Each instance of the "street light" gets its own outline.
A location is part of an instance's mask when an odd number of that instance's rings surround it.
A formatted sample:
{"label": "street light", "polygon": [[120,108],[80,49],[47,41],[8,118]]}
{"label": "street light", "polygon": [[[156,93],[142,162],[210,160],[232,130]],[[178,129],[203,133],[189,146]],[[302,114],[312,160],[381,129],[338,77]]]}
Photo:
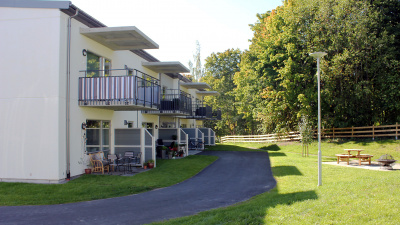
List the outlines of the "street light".
{"label": "street light", "polygon": [[308,54],[316,59],[317,59],[317,70],[318,90],[318,186],[321,186],[322,184],[322,163],[321,144],[321,112],[320,93],[320,58],[321,58],[328,54],[324,52],[315,52],[313,53]]}

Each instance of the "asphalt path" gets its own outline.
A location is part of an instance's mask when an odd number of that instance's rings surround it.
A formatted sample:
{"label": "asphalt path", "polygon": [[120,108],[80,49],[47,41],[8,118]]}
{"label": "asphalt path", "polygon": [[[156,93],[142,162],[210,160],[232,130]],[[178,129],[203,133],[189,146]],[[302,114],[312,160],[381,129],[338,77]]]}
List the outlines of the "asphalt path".
{"label": "asphalt path", "polygon": [[220,158],[195,176],[181,183],[169,187],[129,196],[75,203],[56,205],[34,206],[20,206],[0,207],[0,224],[125,224],[142,224],[190,215],[215,208],[223,207],[247,200],[254,196],[265,192],[275,187],[276,182],[272,175],[268,152],[236,152],[214,151],[203,151],[200,155],[214,155]]}

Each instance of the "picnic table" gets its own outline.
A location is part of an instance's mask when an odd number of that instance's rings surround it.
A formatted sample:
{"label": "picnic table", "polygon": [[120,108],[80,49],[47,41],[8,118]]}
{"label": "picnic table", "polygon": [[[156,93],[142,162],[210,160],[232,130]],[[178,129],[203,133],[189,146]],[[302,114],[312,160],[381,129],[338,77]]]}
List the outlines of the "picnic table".
{"label": "picnic table", "polygon": [[[362,162],[368,162],[370,166],[371,164],[371,159],[373,156],[374,155],[366,154],[361,154],[362,151],[364,151],[364,149],[345,149],[343,150],[347,152],[347,154],[336,154],[337,160],[337,164],[339,164],[339,161],[346,161],[348,166],[349,164],[350,158],[356,158],[359,160],[359,164],[360,166]],[[356,155],[353,155],[352,152],[357,152]]]}

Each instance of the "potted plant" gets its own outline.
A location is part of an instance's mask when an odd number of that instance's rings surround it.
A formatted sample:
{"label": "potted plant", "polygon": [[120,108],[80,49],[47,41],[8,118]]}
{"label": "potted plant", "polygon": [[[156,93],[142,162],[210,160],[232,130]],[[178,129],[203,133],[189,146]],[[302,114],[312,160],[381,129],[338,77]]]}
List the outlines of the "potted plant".
{"label": "potted plant", "polygon": [[149,168],[149,169],[154,168],[154,160],[148,160],[147,165]]}
{"label": "potted plant", "polygon": [[144,164],[143,165],[143,169],[147,169],[147,163],[146,163]]}
{"label": "potted plant", "polygon": [[173,151],[171,149],[168,153],[168,159],[172,159],[173,155]]}
{"label": "potted plant", "polygon": [[174,143],[173,147],[173,151],[177,151],[178,149],[178,144],[176,143]]}
{"label": "potted plant", "polygon": [[85,174],[91,174],[91,170],[92,172],[91,168],[86,168],[85,170]]}
{"label": "potted plant", "polygon": [[81,157],[79,161],[77,162],[80,164],[86,164],[88,168],[85,168],[84,170],[85,174],[91,174],[92,172],[91,166],[92,166],[90,161],[89,161],[85,158]]}

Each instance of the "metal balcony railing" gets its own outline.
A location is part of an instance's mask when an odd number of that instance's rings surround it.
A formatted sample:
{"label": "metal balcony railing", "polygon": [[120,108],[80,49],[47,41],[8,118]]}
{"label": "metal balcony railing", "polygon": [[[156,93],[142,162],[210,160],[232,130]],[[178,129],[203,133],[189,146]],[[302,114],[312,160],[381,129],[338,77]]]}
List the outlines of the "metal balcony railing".
{"label": "metal balcony railing", "polygon": [[[131,69],[115,69],[111,70],[91,70],[79,71],[84,73],[86,77],[79,77],[79,106],[87,106],[108,108],[116,110],[130,110],[153,109],[158,109],[160,104],[160,89],[159,80],[137,70]],[[97,74],[101,74],[101,73],[109,76],[99,76],[88,77],[87,75]]]}
{"label": "metal balcony railing", "polygon": [[212,107],[205,104],[205,103],[198,99],[197,99],[193,102],[192,107],[192,112],[191,116],[186,117],[189,118],[197,119],[216,120],[221,120],[221,115],[220,110],[214,111],[213,111]]}
{"label": "metal balcony railing", "polygon": [[171,112],[179,112],[190,115],[191,114],[191,110],[192,102],[191,95],[183,91],[176,89],[167,89],[165,93],[162,94],[160,104],[160,112],[170,113]]}

